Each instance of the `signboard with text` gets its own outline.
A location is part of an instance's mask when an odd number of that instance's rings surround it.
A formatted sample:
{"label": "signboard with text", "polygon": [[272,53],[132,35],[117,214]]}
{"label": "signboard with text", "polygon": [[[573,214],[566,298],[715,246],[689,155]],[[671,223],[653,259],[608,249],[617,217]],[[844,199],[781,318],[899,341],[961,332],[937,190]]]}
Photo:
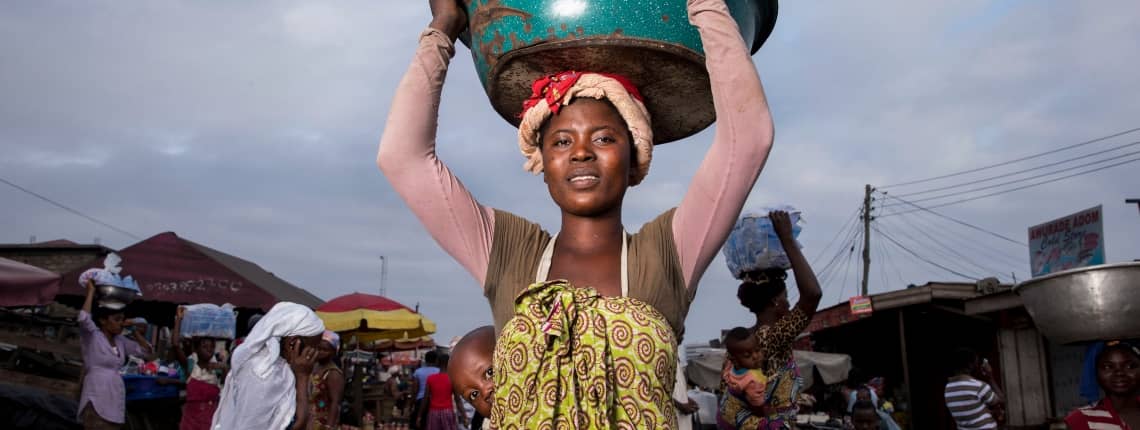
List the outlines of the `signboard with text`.
{"label": "signboard with text", "polygon": [[861,296],[857,296],[849,299],[850,310],[852,315],[868,315],[873,312],[872,303],[870,297]]}
{"label": "signboard with text", "polygon": [[1028,228],[1030,261],[1032,277],[1035,277],[1070,269],[1106,263],[1105,257],[1102,206],[1092,208]]}

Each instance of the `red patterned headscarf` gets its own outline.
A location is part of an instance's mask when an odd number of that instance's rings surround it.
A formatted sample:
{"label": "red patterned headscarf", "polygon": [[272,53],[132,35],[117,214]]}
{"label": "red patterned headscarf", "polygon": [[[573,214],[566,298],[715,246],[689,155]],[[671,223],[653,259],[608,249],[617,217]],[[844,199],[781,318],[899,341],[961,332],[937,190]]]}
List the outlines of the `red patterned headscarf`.
{"label": "red patterned headscarf", "polygon": [[[523,103],[523,108],[519,115],[521,119],[528,110],[540,102],[545,101],[553,114],[557,115],[561,107],[565,104],[563,99],[584,74],[574,71],[566,71],[554,75],[550,75],[539,78],[532,84],[532,96]],[[618,83],[637,101],[644,103],[642,96],[635,85],[623,76],[614,74],[596,73],[591,74],[612,79]]]}
{"label": "red patterned headscarf", "polygon": [[639,91],[628,79],[620,75],[567,71],[537,79],[532,86],[532,96],[523,103],[523,110],[520,114],[519,137],[520,150],[527,159],[524,167],[527,171],[537,174],[543,172],[542,159],[539,147],[539,130],[544,122],[575,98],[584,97],[607,100],[613,105],[626,123],[633,137],[638,163],[637,170],[630,184],[635,186],[642,181],[647,174],[652,155],[653,139],[650,118]]}

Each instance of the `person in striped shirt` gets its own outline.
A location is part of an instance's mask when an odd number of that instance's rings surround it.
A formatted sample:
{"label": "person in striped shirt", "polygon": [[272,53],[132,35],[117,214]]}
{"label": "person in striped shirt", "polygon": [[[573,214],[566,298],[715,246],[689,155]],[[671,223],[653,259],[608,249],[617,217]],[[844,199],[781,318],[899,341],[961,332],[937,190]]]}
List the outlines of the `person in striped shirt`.
{"label": "person in striped shirt", "polygon": [[1070,430],[1140,430],[1140,347],[1126,342],[1109,342],[1095,357],[1097,383],[1107,396],[1093,405],[1073,411],[1064,419]]}
{"label": "person in striped shirt", "polygon": [[974,351],[967,349],[960,349],[953,354],[956,370],[954,376],[950,377],[945,389],[945,398],[947,406],[959,430],[984,430],[997,429],[1001,406],[1003,402],[1001,394],[995,383],[992,371],[987,363],[983,363]]}

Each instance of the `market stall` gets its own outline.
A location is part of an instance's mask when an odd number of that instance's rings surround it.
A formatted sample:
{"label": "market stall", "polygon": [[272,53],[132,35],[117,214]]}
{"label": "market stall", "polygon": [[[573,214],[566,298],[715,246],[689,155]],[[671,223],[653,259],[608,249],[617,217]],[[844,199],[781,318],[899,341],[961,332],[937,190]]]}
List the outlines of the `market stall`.
{"label": "market stall", "polygon": [[4,258],[0,258],[0,306],[7,307],[32,306],[42,306],[51,302],[60,289],[61,283],[61,276],[53,272],[33,266]]}

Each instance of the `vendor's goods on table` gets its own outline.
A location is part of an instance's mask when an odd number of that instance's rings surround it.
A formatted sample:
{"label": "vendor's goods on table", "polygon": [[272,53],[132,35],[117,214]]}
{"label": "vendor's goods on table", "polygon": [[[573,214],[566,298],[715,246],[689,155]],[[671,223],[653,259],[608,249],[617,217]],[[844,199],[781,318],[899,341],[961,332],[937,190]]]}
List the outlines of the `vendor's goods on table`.
{"label": "vendor's goods on table", "polygon": [[126,400],[130,401],[155,399],[164,398],[175,398],[179,396],[179,386],[176,379],[170,381],[176,383],[168,383],[164,384],[164,377],[143,375],[123,375],[123,379],[126,392]]}

